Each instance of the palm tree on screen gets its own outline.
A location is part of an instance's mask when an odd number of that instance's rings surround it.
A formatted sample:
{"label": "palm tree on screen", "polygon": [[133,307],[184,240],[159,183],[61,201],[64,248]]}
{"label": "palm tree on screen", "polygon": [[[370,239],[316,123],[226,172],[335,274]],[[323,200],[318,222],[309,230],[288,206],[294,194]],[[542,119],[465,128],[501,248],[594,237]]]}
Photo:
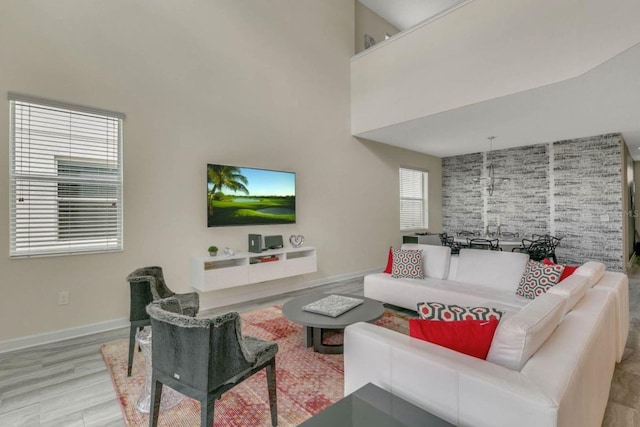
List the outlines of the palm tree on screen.
{"label": "palm tree on screen", "polygon": [[241,169],[237,167],[221,165],[208,165],[207,171],[208,187],[208,205],[209,215],[213,215],[213,203],[215,194],[222,191],[225,188],[235,192],[241,192],[248,195],[249,191],[246,186],[248,182],[247,178],[241,173]]}

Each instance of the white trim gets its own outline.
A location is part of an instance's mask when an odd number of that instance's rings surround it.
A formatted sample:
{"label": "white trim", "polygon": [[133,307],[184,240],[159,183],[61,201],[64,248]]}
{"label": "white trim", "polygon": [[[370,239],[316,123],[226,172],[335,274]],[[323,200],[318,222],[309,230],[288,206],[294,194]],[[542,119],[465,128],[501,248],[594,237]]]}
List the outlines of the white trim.
{"label": "white trim", "polygon": [[104,115],[113,117],[122,120],[126,119],[126,114],[109,110],[89,106],[70,103],[28,95],[8,92],[7,99],[11,101],[16,101],[42,105],[52,107],[78,111],[78,112],[96,115]]}
{"label": "white trim", "polygon": [[59,330],[1,341],[0,342],[0,353],[9,352],[35,346],[47,344],[64,340],[93,334],[123,328],[129,328],[129,320],[126,318],[120,318],[97,323],[90,324],[72,328]]}

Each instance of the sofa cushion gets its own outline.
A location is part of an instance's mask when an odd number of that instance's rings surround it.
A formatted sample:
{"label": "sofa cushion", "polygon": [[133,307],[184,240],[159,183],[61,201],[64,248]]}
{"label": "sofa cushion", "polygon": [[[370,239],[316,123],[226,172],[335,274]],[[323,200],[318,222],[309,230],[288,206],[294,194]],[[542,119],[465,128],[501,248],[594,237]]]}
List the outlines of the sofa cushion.
{"label": "sofa cushion", "polygon": [[576,274],[588,277],[590,281],[590,286],[593,286],[603,277],[606,267],[602,262],[589,261],[577,268],[574,274]]}
{"label": "sofa cushion", "polygon": [[515,292],[519,281],[525,269],[526,264],[529,258],[528,254],[509,252],[494,251],[475,249],[462,249],[459,256],[456,280],[461,282],[486,286],[492,288]]}
{"label": "sofa cushion", "polygon": [[500,322],[487,357],[488,361],[510,369],[519,371],[531,357],[552,333],[558,325],[564,313],[564,308],[566,304],[566,299],[560,295],[545,293],[531,302],[519,312],[507,318]]}
{"label": "sofa cushion", "polygon": [[503,304],[513,307],[518,311],[532,301],[516,294],[513,289],[509,290],[502,290],[444,279],[436,279],[427,277],[422,280],[401,278],[395,279],[385,273],[376,273],[365,276],[364,281],[364,296],[416,311],[416,303],[424,301],[436,301],[449,304],[455,304],[465,306],[483,306],[492,307],[496,304],[487,305],[488,302]]}
{"label": "sofa cushion", "polygon": [[578,275],[572,275],[561,281],[558,284],[550,288],[547,292],[562,296],[568,300],[565,307],[565,314],[571,310],[576,304],[586,293],[590,287],[589,280],[587,277]]}
{"label": "sofa cushion", "polygon": [[392,273],[393,257],[392,247],[390,247],[388,252],[387,263],[385,268],[383,272],[385,273],[390,274]]}
{"label": "sofa cushion", "polygon": [[[559,282],[563,281],[565,279],[570,276],[576,271],[579,266],[563,265],[564,269],[561,276],[560,277]],[[557,264],[547,258],[544,258],[542,262],[546,265],[557,265]]]}
{"label": "sofa cushion", "polygon": [[448,277],[451,254],[451,248],[446,246],[427,245],[415,244],[403,244],[401,248],[404,250],[421,250],[423,254],[423,270],[425,277],[429,277],[439,279],[445,279]]}
{"label": "sofa cushion", "polygon": [[453,304],[445,304],[438,302],[423,302],[417,304],[417,310],[421,319],[426,320],[452,321],[467,320],[500,320],[503,313],[499,310],[489,307],[465,307]]}
{"label": "sofa cushion", "polygon": [[448,321],[429,320],[419,319],[409,319],[409,333],[411,337],[417,338],[423,340],[475,357],[482,359],[486,359],[496,329],[498,325],[499,320],[470,320]]}
{"label": "sofa cushion", "polygon": [[423,267],[423,258],[422,251],[392,249],[393,257],[392,272],[391,276],[394,278],[407,278],[422,279],[424,278]]}
{"label": "sofa cushion", "polygon": [[517,288],[516,293],[529,299],[533,299],[549,290],[551,287],[557,284],[564,269],[563,265],[545,265],[544,263],[532,260],[529,260]]}

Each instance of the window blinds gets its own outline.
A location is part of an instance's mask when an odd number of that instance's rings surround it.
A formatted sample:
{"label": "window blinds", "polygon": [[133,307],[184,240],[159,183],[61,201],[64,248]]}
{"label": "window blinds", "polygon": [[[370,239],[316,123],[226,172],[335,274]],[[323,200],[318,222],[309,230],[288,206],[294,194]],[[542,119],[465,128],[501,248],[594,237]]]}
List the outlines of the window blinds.
{"label": "window blinds", "polygon": [[41,255],[82,253],[121,250],[123,233],[122,208],[122,114],[9,94],[11,111],[10,162],[10,256],[15,257]]}
{"label": "window blinds", "polygon": [[422,171],[403,168],[400,168],[400,229],[405,230],[412,229],[427,228],[427,192],[426,194],[428,174]]}

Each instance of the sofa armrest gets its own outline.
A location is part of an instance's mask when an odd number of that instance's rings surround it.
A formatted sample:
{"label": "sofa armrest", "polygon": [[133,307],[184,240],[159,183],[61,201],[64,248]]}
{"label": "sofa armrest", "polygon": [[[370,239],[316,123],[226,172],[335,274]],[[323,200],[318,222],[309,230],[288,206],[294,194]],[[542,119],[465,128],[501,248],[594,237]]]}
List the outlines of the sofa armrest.
{"label": "sofa armrest", "polygon": [[345,328],[344,364],[345,370],[345,394],[351,393],[366,383],[371,382],[455,424],[465,426],[555,426],[557,421],[558,403],[554,401],[535,384],[520,372],[512,370],[380,327],[366,323],[358,323]]}

